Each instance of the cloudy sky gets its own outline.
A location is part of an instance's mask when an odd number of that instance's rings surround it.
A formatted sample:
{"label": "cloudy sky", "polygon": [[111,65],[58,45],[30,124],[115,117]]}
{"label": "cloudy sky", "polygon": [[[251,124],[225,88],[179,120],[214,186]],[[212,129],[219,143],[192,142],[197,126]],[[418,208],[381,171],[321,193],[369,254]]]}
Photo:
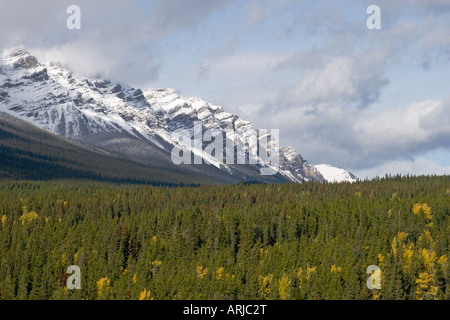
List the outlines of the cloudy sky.
{"label": "cloudy sky", "polygon": [[[362,178],[388,173],[437,174],[450,174],[450,0],[348,0],[344,1],[268,0],[167,0],[155,1],[133,0],[48,0],[44,1],[2,0],[0,4],[0,50],[22,44],[42,60],[55,60],[84,75],[97,75],[141,88],[172,87],[185,96],[199,96],[212,103],[253,122],[256,127],[266,129],[280,129],[281,145],[291,145],[312,164],[327,163],[350,170]],[[66,27],[67,7],[73,3],[81,8],[81,30],[70,30]],[[381,30],[369,30],[366,25],[368,17],[367,6],[377,4],[381,10]]]}

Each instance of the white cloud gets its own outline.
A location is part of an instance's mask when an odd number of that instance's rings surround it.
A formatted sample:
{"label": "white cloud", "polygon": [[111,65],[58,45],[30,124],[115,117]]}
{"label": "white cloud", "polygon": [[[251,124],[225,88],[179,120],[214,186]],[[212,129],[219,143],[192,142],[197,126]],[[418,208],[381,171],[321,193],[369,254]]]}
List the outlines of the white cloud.
{"label": "white cloud", "polygon": [[212,76],[224,78],[231,80],[240,80],[244,77],[247,81],[251,79],[257,79],[267,74],[269,70],[274,68],[281,60],[286,58],[286,54],[278,54],[254,52],[239,52],[222,58],[218,60],[214,59],[211,61],[205,61],[205,64],[209,66],[210,74]]}
{"label": "white cloud", "polygon": [[[280,70],[275,67],[278,63],[286,58],[287,54],[278,54],[255,52],[238,52],[218,58],[212,57],[202,62],[200,66],[198,64],[196,70],[201,88],[195,90],[203,90],[204,94],[203,97],[208,99],[215,98],[211,102],[223,105],[226,111],[235,113],[239,113],[239,106],[254,104],[262,105],[267,101],[275,100],[279,93],[279,89],[284,81],[283,75],[287,74],[287,70]],[[189,82],[190,72],[185,72],[177,81]],[[253,114],[250,120],[258,122],[257,114]],[[219,95],[213,96],[216,91]]]}
{"label": "white cloud", "polygon": [[70,68],[74,72],[88,76],[96,76],[100,71],[103,76],[108,77],[113,69],[116,65],[114,57],[109,56],[108,58],[104,58],[104,54],[96,48],[92,48],[92,44],[83,44],[77,43],[75,44],[69,44],[45,49],[35,48],[30,48],[32,53],[41,61],[50,61],[56,63],[68,64],[65,66]]}
{"label": "white cloud", "polygon": [[311,102],[320,103],[326,101],[341,100],[349,98],[357,93],[354,79],[352,79],[354,75],[353,64],[351,58],[341,57],[337,57],[325,66],[325,68],[313,71],[307,74],[306,77],[301,79],[294,90],[293,94],[293,98],[302,102]]}
{"label": "white cloud", "polygon": [[368,154],[378,159],[392,159],[399,156],[408,157],[412,157],[425,152],[442,147],[450,148],[450,139],[444,140],[443,137],[450,137],[450,125],[448,113],[450,115],[450,104],[440,101],[433,101],[431,100],[413,103],[407,107],[403,108],[388,110],[378,113],[374,110],[362,112],[353,129],[356,138],[363,154]]}
{"label": "white cloud", "polygon": [[375,107],[363,109],[342,104],[331,105],[325,104],[305,104],[291,107],[283,112],[274,112],[268,115],[260,112],[260,116],[267,118],[266,123],[271,123],[273,127],[282,129],[281,143],[292,145],[301,153],[313,163],[329,162],[341,167],[357,169],[368,168],[379,165],[387,161],[407,158],[411,159],[427,152],[441,148],[450,150],[450,104],[446,101],[439,101],[429,100],[413,103],[405,107],[397,108],[380,109]]}
{"label": "white cloud", "polygon": [[176,0],[143,1],[107,0],[101,1],[79,0],[75,3],[81,8],[81,30],[67,30],[66,23],[68,16],[66,9],[72,2],[68,0],[28,1],[22,0],[1,0],[0,5],[0,28],[9,31],[0,33],[0,49],[22,45],[44,57],[52,58],[76,71],[86,75],[97,74],[136,86],[150,82],[158,78],[163,59],[159,45],[161,40],[175,33],[193,30],[216,11],[229,5],[234,1],[213,0],[209,1],[195,0],[190,1]]}

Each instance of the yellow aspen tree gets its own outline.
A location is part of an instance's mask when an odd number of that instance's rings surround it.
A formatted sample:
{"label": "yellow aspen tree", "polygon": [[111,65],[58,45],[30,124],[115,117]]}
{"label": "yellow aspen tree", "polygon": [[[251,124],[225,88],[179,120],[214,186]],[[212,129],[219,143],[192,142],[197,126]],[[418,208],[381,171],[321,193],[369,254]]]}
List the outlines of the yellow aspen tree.
{"label": "yellow aspen tree", "polygon": [[112,289],[110,285],[110,279],[107,277],[103,277],[96,282],[97,288],[97,295],[98,299],[107,299],[112,292]]}
{"label": "yellow aspen tree", "polygon": [[19,219],[22,223],[22,225],[26,223],[28,223],[39,218],[39,215],[34,211],[32,211],[28,212],[26,206],[22,207],[23,213],[19,218]]}
{"label": "yellow aspen tree", "polygon": [[418,242],[422,244],[422,247],[427,247],[434,248],[436,243],[435,242],[431,236],[431,234],[429,230],[425,230],[423,234],[419,236],[418,241]]}
{"label": "yellow aspen tree", "polygon": [[203,279],[207,274],[208,272],[208,268],[204,268],[201,264],[200,266],[197,266],[196,270],[197,276],[199,279]]}
{"label": "yellow aspen tree", "polygon": [[411,267],[411,263],[414,252],[414,244],[412,243],[408,246],[404,245],[403,250],[403,271],[406,272],[410,271]]}
{"label": "yellow aspen tree", "polygon": [[412,210],[415,215],[424,215],[428,223],[430,223],[432,218],[432,209],[427,203],[419,204],[421,203],[417,203],[413,205],[413,209]]}
{"label": "yellow aspen tree", "polygon": [[382,269],[385,267],[385,258],[381,253],[377,255],[378,266]]}
{"label": "yellow aspen tree", "polygon": [[291,297],[291,281],[287,275],[283,273],[282,277],[281,278],[278,282],[279,288],[279,296],[281,300],[289,300]]}
{"label": "yellow aspen tree", "polygon": [[155,299],[151,297],[151,291],[146,289],[145,287],[144,290],[140,292],[140,294],[138,300],[153,300]]}
{"label": "yellow aspen tree", "polygon": [[394,237],[391,244],[391,248],[394,255],[394,256],[398,256],[397,255],[398,246],[402,246],[404,245],[404,241],[408,235],[407,233],[403,232],[398,232],[396,237]]}
{"label": "yellow aspen tree", "polygon": [[333,273],[338,273],[342,271],[342,267],[336,267],[336,266],[334,263],[331,267],[330,272]]}
{"label": "yellow aspen tree", "polygon": [[264,300],[268,300],[269,299],[269,295],[271,292],[271,288],[272,284],[273,276],[274,275],[270,274],[266,276],[261,276],[259,277],[259,281],[260,285],[259,292],[261,294],[261,298]]}
{"label": "yellow aspen tree", "polygon": [[427,272],[431,272],[435,263],[437,260],[437,256],[435,251],[434,250],[424,249],[424,248],[420,250],[420,256]]}
{"label": "yellow aspen tree", "polygon": [[306,272],[307,280],[312,280],[313,277],[316,271],[316,267],[309,267],[308,265]]}
{"label": "yellow aspen tree", "polygon": [[222,280],[224,277],[224,267],[220,267],[216,272],[216,279],[218,280]]}
{"label": "yellow aspen tree", "polygon": [[421,273],[416,281],[416,285],[417,285],[415,293],[415,299],[418,300],[430,300],[435,299],[436,296],[438,292],[438,288],[434,283],[434,279],[432,274],[428,272],[424,272],[422,273]]}
{"label": "yellow aspen tree", "polygon": [[447,255],[443,255],[438,259],[437,263],[444,269],[442,270],[446,270],[448,267],[448,259]]}

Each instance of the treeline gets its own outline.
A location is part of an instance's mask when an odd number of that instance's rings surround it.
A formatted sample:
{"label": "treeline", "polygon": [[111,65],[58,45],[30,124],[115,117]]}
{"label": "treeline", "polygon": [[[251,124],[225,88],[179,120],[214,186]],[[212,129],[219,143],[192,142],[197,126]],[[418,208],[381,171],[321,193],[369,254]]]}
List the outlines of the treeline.
{"label": "treeline", "polygon": [[[89,182],[0,182],[0,299],[293,299],[450,299],[450,271],[448,258],[450,245],[450,178],[444,176],[398,178],[339,184],[310,183],[275,185],[237,185],[172,188],[137,185],[113,185]],[[69,290],[67,284],[71,275],[66,272],[69,265],[78,265],[81,273],[81,289]],[[378,266],[382,272],[373,274],[369,284],[367,269],[373,265]]]}

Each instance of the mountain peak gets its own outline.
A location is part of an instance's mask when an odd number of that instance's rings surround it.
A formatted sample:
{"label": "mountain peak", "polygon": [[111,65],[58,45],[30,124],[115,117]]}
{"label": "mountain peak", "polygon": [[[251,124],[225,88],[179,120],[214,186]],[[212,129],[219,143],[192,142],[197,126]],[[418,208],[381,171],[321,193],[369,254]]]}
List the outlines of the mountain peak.
{"label": "mountain peak", "polygon": [[14,66],[16,68],[26,68],[26,69],[35,67],[39,65],[37,58],[31,54],[24,46],[18,46],[5,50],[2,55],[2,59],[4,63]]}
{"label": "mountain peak", "polygon": [[13,56],[19,54],[23,52],[25,52],[29,53],[23,45],[19,45],[11,48],[5,49],[3,53],[3,56]]}
{"label": "mountain peak", "polygon": [[356,182],[358,178],[355,175],[348,171],[343,169],[334,167],[328,164],[322,164],[318,165],[314,165],[314,166],[322,175],[328,182]]}
{"label": "mountain peak", "polygon": [[282,147],[281,146],[280,151],[282,151],[287,159],[287,160],[292,161],[297,157],[299,156],[298,152],[292,147],[290,146],[286,146],[288,147]]}

